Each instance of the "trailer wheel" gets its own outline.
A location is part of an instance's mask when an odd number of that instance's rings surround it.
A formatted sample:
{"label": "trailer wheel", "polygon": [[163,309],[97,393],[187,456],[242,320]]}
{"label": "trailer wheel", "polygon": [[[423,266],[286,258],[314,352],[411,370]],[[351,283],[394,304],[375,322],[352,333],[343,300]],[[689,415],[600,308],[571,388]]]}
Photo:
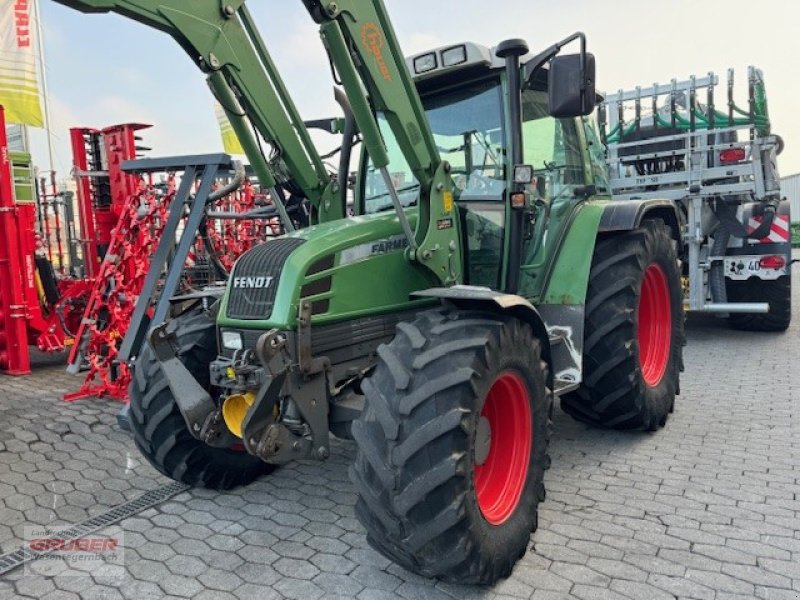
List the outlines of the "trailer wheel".
{"label": "trailer wheel", "polygon": [[541,359],[541,345],[529,326],[518,320],[487,313],[437,310],[422,313],[412,322],[399,323],[394,341],[379,348],[379,360],[374,374],[362,383],[366,401],[365,410],[351,427],[358,451],[350,473],[358,495],[356,514],[366,529],[370,545],[403,567],[422,575],[460,583],[487,584],[509,575],[516,561],[525,553],[532,532],[537,526],[537,506],[544,497],[543,473],[548,461],[547,447],[552,427],[552,395],[547,386],[547,364]]}
{"label": "trailer wheel", "polygon": [[738,330],[772,332],[778,332],[787,330],[791,322],[791,275],[785,275],[773,281],[764,281],[756,278],[752,278],[742,281],[727,280],[727,290],[728,300],[732,302],[768,302],[770,307],[769,312],[764,314],[731,314],[729,320],[730,326]]}
{"label": "trailer wheel", "polygon": [[684,318],[677,258],[672,237],[662,220],[653,220],[630,232],[600,240],[595,249],[586,302],[583,384],[576,392],[562,396],[561,407],[569,414],[580,421],[617,429],[654,431],[663,426],[674,406],[674,400],[679,388],[679,373],[682,367],[682,355]]}
{"label": "trailer wheel", "polygon": [[[131,427],[135,444],[147,460],[159,471],[170,478],[190,485],[216,489],[228,489],[250,483],[262,474],[270,471],[273,467],[242,451],[211,447],[193,437],[189,432],[158,362],[149,344],[145,345],[135,364],[132,381],[129,388]],[[196,379],[205,386],[209,385],[208,365],[216,356],[215,322],[204,310],[194,310],[172,321],[169,326],[170,330],[176,332],[181,360]]]}

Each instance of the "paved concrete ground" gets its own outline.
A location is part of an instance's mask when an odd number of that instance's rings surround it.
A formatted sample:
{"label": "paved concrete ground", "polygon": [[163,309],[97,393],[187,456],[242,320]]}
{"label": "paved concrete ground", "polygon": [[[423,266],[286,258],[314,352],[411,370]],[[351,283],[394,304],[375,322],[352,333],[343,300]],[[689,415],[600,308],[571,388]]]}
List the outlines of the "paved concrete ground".
{"label": "paved concrete ground", "polygon": [[[338,442],[328,463],[305,462],[282,469],[247,488],[224,494],[192,489],[123,522],[125,547],[125,578],[24,575],[22,567],[0,578],[0,598],[234,598],[430,598],[637,599],[800,599],[800,309],[791,331],[782,335],[733,333],[713,318],[690,321],[686,365],[678,407],[665,429],[655,434],[622,434],[586,428],[558,411],[551,449],[553,464],[546,477],[548,493],[530,550],[508,579],[489,589],[459,587],[422,579],[396,567],[367,547],[361,527],[353,516],[354,494],[346,470],[354,452],[351,444]],[[0,552],[12,551],[22,542],[25,525],[68,524],[83,520],[168,482],[140,459],[128,437],[115,428],[116,403],[103,401],[59,402],[60,395],[78,386],[59,366],[47,366],[26,378],[0,377]]]}

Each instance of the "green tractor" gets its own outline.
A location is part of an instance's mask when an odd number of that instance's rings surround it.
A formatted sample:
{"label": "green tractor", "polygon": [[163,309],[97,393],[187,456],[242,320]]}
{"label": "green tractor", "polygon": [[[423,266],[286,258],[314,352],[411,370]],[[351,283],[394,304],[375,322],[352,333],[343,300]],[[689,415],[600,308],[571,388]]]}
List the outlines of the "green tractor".
{"label": "green tractor", "polygon": [[[464,583],[489,583],[506,576],[526,549],[542,501],[555,397],[569,414],[584,422],[620,429],[655,431],[665,424],[678,391],[684,333],[678,258],[678,218],[673,203],[655,200],[614,202],[609,196],[601,145],[589,116],[595,107],[594,60],[579,33],[533,56],[522,40],[507,40],[492,50],[473,43],[456,44],[404,59],[382,0],[303,1],[321,34],[346,100],[343,153],[349,155],[355,130],[363,143],[349,209],[346,163],[337,176],[325,170],[243,1],[57,0],[86,12],[117,11],[171,34],[204,72],[232,123],[264,188],[290,184],[307,198],[312,225],[295,231],[277,188],[271,196],[288,232],[243,254],[234,267],[222,300],[201,304],[153,327],[134,364],[130,417],[137,447],[160,472],[186,483],[221,489],[246,484],[277,465],[300,459],[326,459],[331,451],[331,435],[354,439],[358,450],[350,473],[358,496],[356,511],[372,546],[400,565],[421,574]],[[273,150],[271,161],[264,157],[254,129]],[[579,53],[561,55],[562,45],[580,43]]]}

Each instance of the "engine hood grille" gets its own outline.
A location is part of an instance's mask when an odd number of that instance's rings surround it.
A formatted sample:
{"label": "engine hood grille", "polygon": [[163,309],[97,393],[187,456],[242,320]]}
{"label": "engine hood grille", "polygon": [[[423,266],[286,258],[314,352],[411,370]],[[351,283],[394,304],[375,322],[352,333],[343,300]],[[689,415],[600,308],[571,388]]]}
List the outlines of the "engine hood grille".
{"label": "engine hood grille", "polygon": [[268,319],[271,315],[283,266],[290,254],[307,240],[297,238],[283,238],[269,241],[250,250],[238,260],[231,275],[226,316],[235,319]]}

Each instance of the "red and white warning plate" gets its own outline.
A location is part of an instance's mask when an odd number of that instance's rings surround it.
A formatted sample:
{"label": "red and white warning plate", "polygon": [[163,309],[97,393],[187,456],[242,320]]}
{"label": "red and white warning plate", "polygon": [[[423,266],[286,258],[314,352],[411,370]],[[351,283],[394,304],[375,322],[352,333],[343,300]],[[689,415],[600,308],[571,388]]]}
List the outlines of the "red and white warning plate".
{"label": "red and white warning plate", "polygon": [[[790,238],[790,224],[788,215],[775,215],[771,226],[771,230],[769,234],[757,241],[760,243],[774,243],[789,242]],[[748,232],[751,233],[757,229],[760,225],[763,217],[759,216],[749,217],[748,224]]]}

